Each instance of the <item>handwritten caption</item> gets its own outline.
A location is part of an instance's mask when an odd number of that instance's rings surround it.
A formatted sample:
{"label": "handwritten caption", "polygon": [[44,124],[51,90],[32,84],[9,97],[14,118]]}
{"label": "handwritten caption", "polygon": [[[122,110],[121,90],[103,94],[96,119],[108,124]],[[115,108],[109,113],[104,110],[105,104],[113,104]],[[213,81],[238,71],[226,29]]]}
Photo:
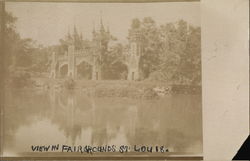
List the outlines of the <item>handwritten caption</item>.
{"label": "handwritten caption", "polygon": [[167,148],[164,146],[140,146],[136,145],[132,146],[124,145],[119,146],[113,145],[97,146],[93,146],[87,145],[83,146],[79,145],[80,146],[76,146],[62,145],[58,144],[56,145],[45,145],[47,146],[33,145],[31,146],[31,150],[34,152],[65,152],[70,153],[74,152],[79,153],[86,153],[90,154],[97,153],[114,152],[125,153],[132,152],[151,153],[164,153],[169,152],[168,148]]}

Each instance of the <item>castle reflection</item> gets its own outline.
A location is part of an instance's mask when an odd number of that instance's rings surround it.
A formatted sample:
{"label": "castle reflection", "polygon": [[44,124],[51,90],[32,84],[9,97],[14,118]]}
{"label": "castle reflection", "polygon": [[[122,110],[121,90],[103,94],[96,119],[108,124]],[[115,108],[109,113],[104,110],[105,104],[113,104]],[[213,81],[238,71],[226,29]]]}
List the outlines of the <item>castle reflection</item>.
{"label": "castle reflection", "polygon": [[169,148],[170,151],[179,152],[193,152],[202,153],[201,97],[200,95],[170,95],[160,99],[145,100],[141,99],[89,97],[80,91],[61,91],[51,90],[47,91],[25,90],[13,90],[6,92],[5,97],[4,134],[5,139],[4,144],[5,154],[11,153],[30,152],[30,146],[39,144],[44,145],[56,144],[79,145],[91,145],[95,146],[108,145],[163,145]]}

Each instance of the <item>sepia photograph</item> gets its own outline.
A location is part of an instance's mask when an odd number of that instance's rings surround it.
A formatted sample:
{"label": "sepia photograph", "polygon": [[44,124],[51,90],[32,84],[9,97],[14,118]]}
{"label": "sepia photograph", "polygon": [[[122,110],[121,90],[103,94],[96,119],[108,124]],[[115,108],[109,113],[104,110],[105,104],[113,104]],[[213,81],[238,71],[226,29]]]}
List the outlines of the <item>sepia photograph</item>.
{"label": "sepia photograph", "polygon": [[82,157],[95,156],[203,156],[202,114],[201,51],[201,34],[200,1],[194,2],[121,3],[39,2],[5,2],[3,43],[4,55],[4,65],[3,114],[1,125],[3,127],[1,148],[3,157],[43,157],[78,156]]}

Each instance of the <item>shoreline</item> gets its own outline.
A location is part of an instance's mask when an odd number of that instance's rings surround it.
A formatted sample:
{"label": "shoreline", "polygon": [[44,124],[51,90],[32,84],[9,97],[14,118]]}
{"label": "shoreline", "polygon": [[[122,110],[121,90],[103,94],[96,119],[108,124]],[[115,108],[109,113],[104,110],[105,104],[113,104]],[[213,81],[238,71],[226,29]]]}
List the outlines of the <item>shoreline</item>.
{"label": "shoreline", "polygon": [[138,81],[116,80],[97,80],[99,81],[86,80],[61,79],[35,78],[31,78],[29,84],[28,82],[26,86],[17,88],[9,85],[12,89],[24,89],[24,88],[28,89],[49,90],[53,89],[59,91],[70,91],[79,90],[83,93],[89,96],[100,97],[117,97],[134,98],[136,99],[141,98],[150,99],[163,97],[167,95],[176,94],[181,94],[194,95],[201,94],[201,86],[195,85],[187,85],[169,84],[165,82],[155,81]]}

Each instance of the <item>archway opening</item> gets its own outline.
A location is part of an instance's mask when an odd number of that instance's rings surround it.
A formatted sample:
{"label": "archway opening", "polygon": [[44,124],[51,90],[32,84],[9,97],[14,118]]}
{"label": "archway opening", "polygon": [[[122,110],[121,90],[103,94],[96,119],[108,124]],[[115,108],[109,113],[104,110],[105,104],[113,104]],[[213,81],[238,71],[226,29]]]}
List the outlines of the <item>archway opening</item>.
{"label": "archway opening", "polygon": [[128,69],[127,65],[126,65],[123,63],[119,61],[115,63],[110,65],[109,67],[105,68],[105,79],[110,80],[126,80],[128,75]]}
{"label": "archway opening", "polygon": [[92,78],[92,67],[89,63],[82,61],[84,62],[82,62],[78,65],[77,66],[77,78],[80,79],[87,80],[91,80]]}
{"label": "archway opening", "polygon": [[128,69],[127,65],[125,65],[124,63],[120,63],[114,66],[117,68],[118,72],[118,77],[117,78],[121,80],[126,80],[128,75]]}
{"label": "archway opening", "polygon": [[66,64],[60,67],[60,77],[64,78],[65,77],[67,76],[68,72],[68,65]]}

